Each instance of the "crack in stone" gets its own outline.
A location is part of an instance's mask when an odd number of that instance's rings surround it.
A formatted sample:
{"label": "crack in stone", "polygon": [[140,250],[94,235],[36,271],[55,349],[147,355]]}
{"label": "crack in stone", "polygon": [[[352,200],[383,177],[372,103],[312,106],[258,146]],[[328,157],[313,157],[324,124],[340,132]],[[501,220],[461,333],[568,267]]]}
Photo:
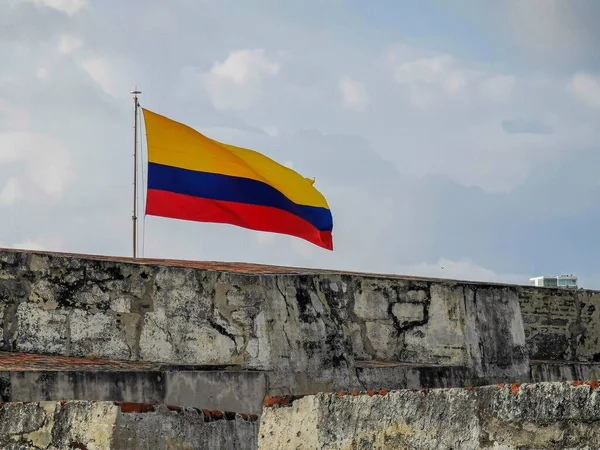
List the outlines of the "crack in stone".
{"label": "crack in stone", "polygon": [[[229,338],[230,339],[235,343],[235,335],[232,334],[226,330],[223,326],[219,324],[212,318],[208,318],[207,321],[211,326],[214,329],[222,335]],[[236,344],[236,348],[237,350],[237,346]]]}

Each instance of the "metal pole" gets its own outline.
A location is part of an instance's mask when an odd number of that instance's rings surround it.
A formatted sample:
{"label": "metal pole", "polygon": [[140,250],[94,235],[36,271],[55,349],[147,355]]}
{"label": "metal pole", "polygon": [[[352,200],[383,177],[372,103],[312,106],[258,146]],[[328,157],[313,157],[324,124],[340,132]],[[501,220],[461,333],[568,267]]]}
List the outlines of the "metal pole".
{"label": "metal pole", "polygon": [[134,163],[133,188],[133,213],[132,217],[133,227],[133,258],[137,258],[137,171],[138,173],[137,164],[138,157],[137,156],[138,120],[138,107],[139,109],[138,94],[142,93],[136,89],[130,92],[134,95],[134,155],[133,153]]}

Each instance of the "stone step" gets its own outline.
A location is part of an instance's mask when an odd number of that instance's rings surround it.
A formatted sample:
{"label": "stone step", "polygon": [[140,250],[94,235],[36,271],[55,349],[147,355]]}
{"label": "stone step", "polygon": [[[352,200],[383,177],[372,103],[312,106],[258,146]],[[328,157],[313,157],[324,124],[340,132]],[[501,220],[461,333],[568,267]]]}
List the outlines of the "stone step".
{"label": "stone step", "polygon": [[156,450],[180,448],[195,449],[256,450],[259,421],[256,415],[241,414],[161,405],[130,403],[83,401],[56,401],[54,402],[6,403],[0,405],[0,447],[4,449],[37,449],[41,448],[62,449],[151,449]]}
{"label": "stone step", "polygon": [[356,366],[357,376],[362,386],[366,389],[406,389],[439,388],[471,386],[480,381],[473,369],[463,366],[431,364],[422,364],[406,362],[357,361]]}
{"label": "stone step", "polygon": [[173,405],[260,414],[267,386],[266,375],[261,372],[228,368],[177,366],[108,360],[36,355],[19,353],[0,353],[0,397],[6,402],[69,400],[112,401],[173,404]]}
{"label": "stone step", "polygon": [[[325,388],[308,384],[303,390],[283,392],[271,386],[269,372],[243,370],[238,366],[192,366],[111,360],[107,359],[54,356],[7,352],[0,352],[0,400],[7,402],[70,400],[111,401],[172,404],[180,406],[235,411],[261,415],[263,398],[267,395],[304,395],[326,390],[354,390],[354,386]],[[356,361],[356,373],[362,389],[412,389],[460,387],[482,385],[482,380],[469,367],[406,362]],[[534,361],[531,365],[529,379],[509,379],[510,382],[531,382],[594,379],[600,378],[600,363],[587,363],[568,361]],[[508,380],[490,380],[486,384],[492,384]]]}
{"label": "stone step", "polygon": [[287,397],[270,397],[266,399],[259,432],[258,449],[266,450],[294,449],[298,448],[340,450],[353,448],[412,449],[450,449],[473,450],[482,448],[523,449],[568,449],[600,449],[600,411],[597,400],[598,381],[568,383],[543,383],[498,385],[461,389],[437,389],[324,393],[311,396]]}
{"label": "stone step", "polygon": [[531,381],[535,382],[550,381],[567,381],[596,379],[600,379],[600,362],[564,361],[543,361],[537,360],[531,362],[530,368],[531,377]]}

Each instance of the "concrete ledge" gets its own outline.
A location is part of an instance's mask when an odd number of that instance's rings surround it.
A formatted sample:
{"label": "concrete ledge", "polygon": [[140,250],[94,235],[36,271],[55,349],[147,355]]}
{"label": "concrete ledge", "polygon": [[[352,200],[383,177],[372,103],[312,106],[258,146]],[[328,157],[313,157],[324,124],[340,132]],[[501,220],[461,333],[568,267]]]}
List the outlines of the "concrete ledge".
{"label": "concrete ledge", "polygon": [[70,400],[115,401],[171,404],[181,406],[245,412],[255,414],[260,414],[267,387],[265,375],[257,372],[192,371],[179,372],[141,371],[126,372],[122,371],[72,371],[68,372],[50,371],[12,371],[0,373],[0,394],[4,402],[50,401],[58,399]]}
{"label": "concrete ledge", "polygon": [[459,449],[499,448],[506,449],[542,448],[549,449],[578,448],[600,448],[600,403],[597,380],[591,382],[518,384],[456,389],[344,392],[298,397],[267,397],[261,420],[258,445],[260,449],[309,449],[316,448],[339,449],[360,448],[393,449],[415,448],[424,449]]}
{"label": "concrete ledge", "polygon": [[377,389],[410,389],[455,387],[470,386],[480,380],[473,369],[462,366],[423,365],[402,363],[390,364],[357,363],[357,377],[365,389],[379,388]]}
{"label": "concrete ledge", "polygon": [[252,415],[145,404],[102,402],[61,401],[57,402],[23,403],[5,403],[0,406],[0,445],[5,449],[141,449],[206,449],[243,450],[256,448],[256,437],[259,425],[257,417]]}
{"label": "concrete ledge", "polygon": [[532,361],[530,370],[532,382],[555,381],[569,381],[587,379],[600,379],[600,363],[589,363],[577,361]]}

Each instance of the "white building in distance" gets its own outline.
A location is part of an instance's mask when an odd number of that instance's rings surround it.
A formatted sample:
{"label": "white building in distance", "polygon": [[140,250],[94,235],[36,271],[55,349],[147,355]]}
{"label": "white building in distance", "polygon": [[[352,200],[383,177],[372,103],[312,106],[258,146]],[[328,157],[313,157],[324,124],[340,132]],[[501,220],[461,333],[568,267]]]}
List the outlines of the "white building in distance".
{"label": "white building in distance", "polygon": [[567,275],[545,276],[530,278],[530,284],[534,286],[545,287],[577,288],[577,276],[571,274]]}

